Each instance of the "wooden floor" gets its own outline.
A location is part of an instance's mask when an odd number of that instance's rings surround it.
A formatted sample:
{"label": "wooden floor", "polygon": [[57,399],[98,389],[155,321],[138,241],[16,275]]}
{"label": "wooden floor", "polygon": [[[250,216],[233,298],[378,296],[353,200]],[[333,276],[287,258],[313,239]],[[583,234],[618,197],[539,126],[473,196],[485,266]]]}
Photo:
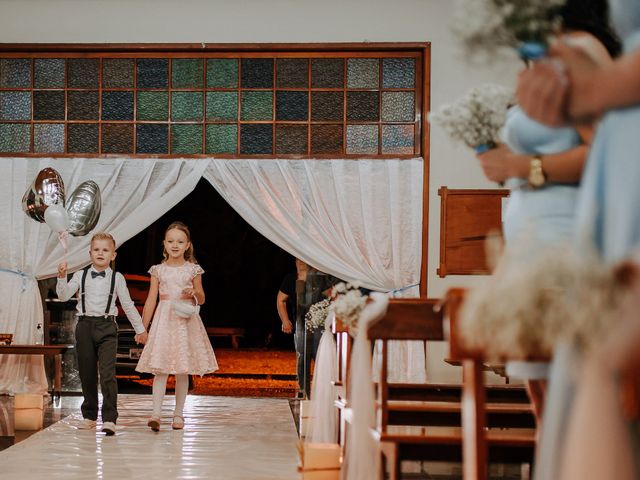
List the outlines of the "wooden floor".
{"label": "wooden floor", "polygon": [[0,452],[0,478],[13,479],[126,479],[159,478],[165,479],[202,478],[280,480],[297,479],[296,432],[288,399],[189,396],[185,408],[186,428],[181,431],[171,430],[170,421],[174,398],[168,397],[163,410],[163,424],[159,433],[153,433],[146,425],[151,406],[151,397],[147,395],[119,395],[118,433],[110,438],[98,431],[77,430],[76,425],[82,419],[78,410],[47,428]]}

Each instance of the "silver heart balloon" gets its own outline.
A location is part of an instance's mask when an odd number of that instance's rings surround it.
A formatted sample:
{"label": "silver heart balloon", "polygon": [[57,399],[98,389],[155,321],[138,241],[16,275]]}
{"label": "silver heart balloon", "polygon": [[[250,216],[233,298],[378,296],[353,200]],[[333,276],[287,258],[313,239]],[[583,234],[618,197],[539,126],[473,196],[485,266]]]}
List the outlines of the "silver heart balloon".
{"label": "silver heart balloon", "polygon": [[99,186],[93,181],[89,180],[82,183],[78,186],[70,196],[67,202],[67,210],[70,223],[68,229],[69,233],[74,236],[81,236],[85,235],[95,227],[99,219],[101,211],[101,196]]}
{"label": "silver heart balloon", "polygon": [[47,167],[39,172],[34,181],[29,187],[22,198],[22,204],[23,210],[28,216],[37,221],[43,223],[44,221],[44,213],[48,206],[56,204],[65,205],[65,197],[64,184],[60,175],[55,169]]}

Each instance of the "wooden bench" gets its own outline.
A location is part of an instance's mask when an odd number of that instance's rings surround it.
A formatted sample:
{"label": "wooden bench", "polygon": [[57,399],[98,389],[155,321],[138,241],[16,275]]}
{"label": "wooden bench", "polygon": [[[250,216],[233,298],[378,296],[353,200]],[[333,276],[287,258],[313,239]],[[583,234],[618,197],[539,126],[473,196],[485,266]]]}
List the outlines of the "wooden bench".
{"label": "wooden bench", "polygon": [[[378,426],[373,435],[380,441],[380,450],[383,456],[382,469],[388,464],[391,480],[400,478],[402,460],[426,460],[459,461],[463,458],[463,428],[469,422],[461,422],[467,410],[460,401],[465,386],[456,388],[430,385],[389,384],[387,380],[388,374],[388,340],[416,340],[421,341],[444,340],[443,313],[433,310],[438,302],[428,299],[404,299],[391,302],[386,316],[369,328],[368,335],[371,340],[380,340],[382,344],[382,361],[380,379],[378,386]],[[530,406],[521,387],[501,387],[492,389],[492,398],[514,398],[518,401],[512,405],[507,402],[492,404],[488,409],[488,420],[483,425],[508,429],[493,430],[485,437],[488,453],[492,461],[510,463],[531,463],[533,459],[535,432],[532,428],[513,428],[518,427],[533,427],[535,423]]]}
{"label": "wooden bench", "polygon": [[[459,317],[466,290],[457,288],[448,290],[444,304],[445,320],[448,324],[449,340],[449,354],[450,358],[461,362],[463,370],[462,417],[463,465],[463,476],[465,480],[487,480],[489,459],[494,460],[492,447],[497,436],[510,435],[507,431],[495,431],[487,430],[487,404],[483,369],[484,353],[480,350],[472,350],[465,347],[461,339],[459,327]],[[515,456],[513,460],[529,458],[526,463],[533,464],[535,444],[535,429],[520,432],[520,436],[515,444],[509,448],[524,449],[522,458]],[[508,436],[501,445],[509,442]]]}
{"label": "wooden bench", "polygon": [[239,348],[239,339],[245,335],[245,328],[221,327],[207,327],[206,330],[208,335],[214,337],[230,337],[232,346],[235,350]]}

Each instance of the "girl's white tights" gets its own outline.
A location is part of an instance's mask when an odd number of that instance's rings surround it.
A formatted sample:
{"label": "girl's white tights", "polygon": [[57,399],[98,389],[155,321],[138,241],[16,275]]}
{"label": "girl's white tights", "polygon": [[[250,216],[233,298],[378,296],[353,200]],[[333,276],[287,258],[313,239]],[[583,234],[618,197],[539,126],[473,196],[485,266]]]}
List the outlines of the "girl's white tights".
{"label": "girl's white tights", "polygon": [[[167,374],[157,374],[154,378],[152,391],[153,401],[153,409],[152,416],[156,418],[161,418],[161,409],[165,393],[168,376]],[[174,416],[183,416],[183,410],[188,390],[188,374],[175,375],[176,379],[175,394],[176,399],[175,404]]]}

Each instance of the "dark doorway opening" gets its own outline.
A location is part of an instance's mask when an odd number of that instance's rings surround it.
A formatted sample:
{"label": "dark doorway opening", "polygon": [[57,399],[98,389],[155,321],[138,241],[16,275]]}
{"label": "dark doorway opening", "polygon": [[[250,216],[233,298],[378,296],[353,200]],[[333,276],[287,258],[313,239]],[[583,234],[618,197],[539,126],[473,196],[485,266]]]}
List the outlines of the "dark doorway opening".
{"label": "dark doorway opening", "polygon": [[[241,347],[265,347],[282,350],[293,350],[292,336],[281,333],[281,325],[276,308],[276,296],[282,280],[287,273],[295,270],[294,258],[253,229],[218,193],[206,180],[202,179],[191,193],[154,223],[119,247],[116,262],[117,271],[148,276],[148,268],[162,261],[162,242],[166,227],[174,221],[181,221],[189,226],[197,260],[204,270],[203,281],[206,299],[200,314],[206,327],[228,327],[245,329],[245,336],[241,340]],[[227,347],[229,339],[222,338],[214,340],[214,347]]]}

